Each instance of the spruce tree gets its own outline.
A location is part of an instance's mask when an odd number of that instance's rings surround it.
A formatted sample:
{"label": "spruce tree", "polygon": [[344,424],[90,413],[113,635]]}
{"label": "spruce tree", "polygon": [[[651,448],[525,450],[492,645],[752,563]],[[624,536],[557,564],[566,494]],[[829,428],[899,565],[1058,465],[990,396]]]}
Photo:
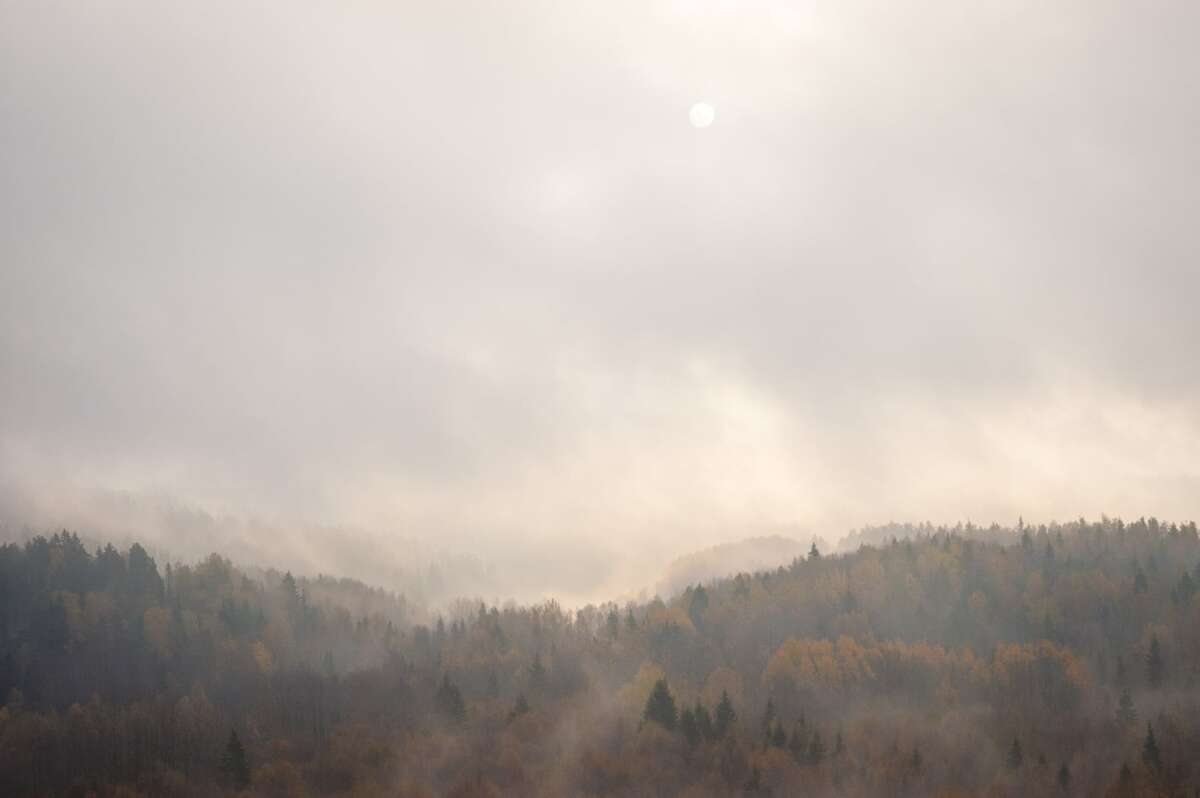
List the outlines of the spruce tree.
{"label": "spruce tree", "polygon": [[782,722],[777,722],[772,733],[770,741],[770,746],[778,748],[785,748],[788,743],[787,734],[784,729]]}
{"label": "spruce tree", "polygon": [[455,723],[460,723],[466,719],[466,708],[460,689],[449,680],[448,674],[444,674],[442,683],[435,697],[437,706],[444,716]]}
{"label": "spruce tree", "polygon": [[727,691],[722,691],[722,695],[715,712],[714,721],[714,732],[717,739],[725,737],[731,731],[736,718],[736,713],[733,708],[732,703],[728,695]]}
{"label": "spruce tree", "polygon": [[1070,773],[1067,764],[1063,761],[1058,772],[1057,779],[1060,789],[1065,792],[1068,790],[1070,782]]}
{"label": "spruce tree", "polygon": [[825,746],[820,735],[819,731],[814,731],[809,747],[808,756],[809,763],[813,765],[819,765],[823,760],[825,756]]}
{"label": "spruce tree", "polygon": [[1013,742],[1008,754],[1007,761],[1008,767],[1013,770],[1019,769],[1023,761],[1023,753],[1018,739],[1015,736]]}
{"label": "spruce tree", "polygon": [[681,731],[689,747],[695,747],[701,739],[701,734],[696,719],[694,711],[690,708],[685,708],[680,714],[679,722]]}
{"label": "spruce tree", "polygon": [[233,785],[238,789],[245,789],[250,783],[250,771],[247,756],[236,730],[232,730],[222,758],[222,770]]}
{"label": "spruce tree", "polygon": [[713,741],[716,737],[712,717],[707,708],[697,699],[693,712],[699,734],[706,741]]}
{"label": "spruce tree", "polygon": [[1156,739],[1153,730],[1152,725],[1147,723],[1147,734],[1144,743],[1142,757],[1145,764],[1150,768],[1156,772],[1160,770],[1161,766],[1161,761],[1160,754]]}
{"label": "spruce tree", "polygon": [[1164,667],[1164,662],[1160,644],[1156,634],[1153,634],[1151,640],[1149,650],[1146,661],[1147,673],[1147,680],[1151,687],[1156,688],[1160,687],[1163,681]]}
{"label": "spruce tree", "polygon": [[1126,687],[1121,691],[1117,713],[1117,721],[1120,726],[1127,729],[1133,726],[1136,721],[1137,715],[1129,689]]}
{"label": "spruce tree", "polygon": [[674,730],[678,721],[676,706],[665,679],[659,679],[655,684],[647,701],[644,711],[643,719],[647,721],[653,721],[669,731]]}

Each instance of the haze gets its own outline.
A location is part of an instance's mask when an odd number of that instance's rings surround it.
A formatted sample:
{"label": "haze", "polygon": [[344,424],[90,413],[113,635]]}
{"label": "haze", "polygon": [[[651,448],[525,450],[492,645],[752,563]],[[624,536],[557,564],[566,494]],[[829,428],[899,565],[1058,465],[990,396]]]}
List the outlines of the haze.
{"label": "haze", "polygon": [[[835,540],[850,529],[891,519],[989,522],[1108,515],[1194,518],[1200,493],[1200,317],[1197,313],[1198,5],[1187,2],[819,2],[401,3],[76,3],[0,1],[0,517],[8,532],[66,526],[103,536],[135,535],[181,555],[218,550],[244,560],[383,580],[422,558],[469,555],[507,578],[485,589],[516,596],[605,597],[651,585],[669,560],[698,548],[766,533]],[[701,100],[717,109],[710,128],[692,127],[688,109]]]}

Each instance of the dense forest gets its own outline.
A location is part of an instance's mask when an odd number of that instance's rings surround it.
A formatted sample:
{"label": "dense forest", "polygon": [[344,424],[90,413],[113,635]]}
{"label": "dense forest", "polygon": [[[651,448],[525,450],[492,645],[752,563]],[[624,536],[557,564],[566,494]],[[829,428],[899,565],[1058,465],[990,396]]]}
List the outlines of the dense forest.
{"label": "dense forest", "polygon": [[193,796],[225,795],[454,796],[788,796],[1200,796],[1200,549],[1196,525],[1104,519],[1033,527],[890,527],[864,531],[856,552],[824,557],[816,546],[789,566],[696,584],[666,601],[565,609],[553,602],[527,607],[462,600],[438,614],[352,580],[241,571],[217,554],[195,564],[156,563],[141,546],[91,550],[67,532],[0,547],[0,795]]}

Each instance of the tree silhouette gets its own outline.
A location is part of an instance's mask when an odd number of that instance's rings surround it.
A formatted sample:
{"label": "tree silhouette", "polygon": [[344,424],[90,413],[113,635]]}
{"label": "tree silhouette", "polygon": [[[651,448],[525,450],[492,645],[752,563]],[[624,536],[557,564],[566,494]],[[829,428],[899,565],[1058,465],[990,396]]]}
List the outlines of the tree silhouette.
{"label": "tree silhouette", "polygon": [[1019,769],[1023,762],[1023,753],[1018,739],[1014,737],[1013,742],[1009,750],[1007,761],[1008,767],[1013,770]]}
{"label": "tree silhouette", "polygon": [[222,770],[234,786],[239,789],[247,787],[250,782],[250,770],[246,753],[235,729],[231,731],[222,759]]}
{"label": "tree silhouette", "polygon": [[1161,761],[1159,749],[1152,726],[1149,722],[1147,725],[1147,734],[1144,742],[1142,755],[1143,761],[1148,767],[1157,772],[1161,769]]}
{"label": "tree silhouette", "polygon": [[1152,636],[1146,660],[1146,666],[1147,680],[1151,687],[1157,688],[1161,686],[1163,680],[1164,670],[1164,662],[1160,644],[1157,635]]}
{"label": "tree silhouette", "polygon": [[659,679],[655,684],[647,700],[643,715],[643,719],[647,721],[653,721],[668,730],[674,730],[678,719],[675,702],[665,679]]}
{"label": "tree silhouette", "polygon": [[731,731],[736,718],[736,713],[733,708],[732,703],[727,692],[723,690],[721,698],[715,711],[714,720],[714,729],[715,737],[719,739],[724,737]]}

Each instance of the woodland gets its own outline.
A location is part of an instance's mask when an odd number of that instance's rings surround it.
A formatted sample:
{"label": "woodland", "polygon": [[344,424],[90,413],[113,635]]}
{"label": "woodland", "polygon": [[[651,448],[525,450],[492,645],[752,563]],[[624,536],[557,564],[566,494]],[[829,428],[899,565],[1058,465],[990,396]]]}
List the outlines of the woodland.
{"label": "woodland", "polygon": [[435,610],[351,579],[241,569],[217,553],[197,563],[157,562],[141,545],[90,547],[69,531],[0,546],[0,795],[19,796],[666,796],[1197,796],[1200,788],[1200,545],[1195,523],[1106,519],[1011,527],[895,525],[859,531],[855,551],[824,555],[816,545],[784,567],[709,580],[664,599],[567,609],[552,600],[526,607],[465,597]]}

